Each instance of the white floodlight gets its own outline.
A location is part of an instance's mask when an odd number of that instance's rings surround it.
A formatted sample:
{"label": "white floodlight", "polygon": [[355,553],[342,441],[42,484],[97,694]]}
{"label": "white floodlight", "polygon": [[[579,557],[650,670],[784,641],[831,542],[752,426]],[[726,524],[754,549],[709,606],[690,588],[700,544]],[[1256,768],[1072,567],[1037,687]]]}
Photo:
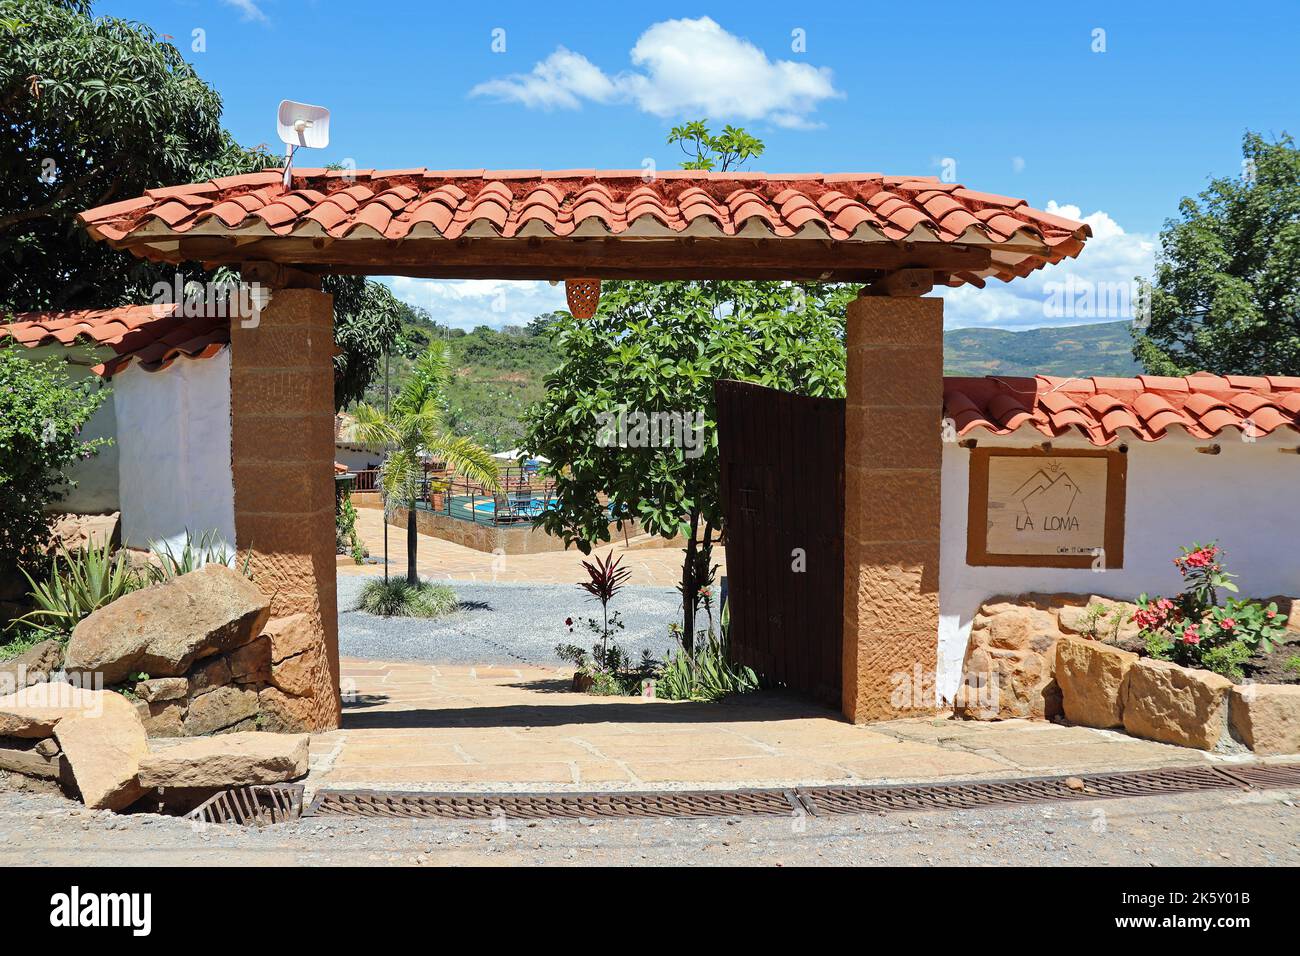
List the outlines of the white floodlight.
{"label": "white floodlight", "polygon": [[286,100],[279,103],[277,125],[279,138],[286,144],[286,156],[284,182],[286,189],[290,185],[292,160],[297,147],[325,148],[329,141],[329,110],[323,107]]}

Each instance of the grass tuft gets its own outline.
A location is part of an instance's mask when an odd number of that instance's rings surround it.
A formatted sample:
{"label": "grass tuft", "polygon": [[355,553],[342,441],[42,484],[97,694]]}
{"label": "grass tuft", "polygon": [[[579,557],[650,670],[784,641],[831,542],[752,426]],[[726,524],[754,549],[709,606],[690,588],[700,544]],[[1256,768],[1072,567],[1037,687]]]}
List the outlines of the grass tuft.
{"label": "grass tuft", "polygon": [[450,587],[423,582],[413,588],[403,579],[393,578],[386,582],[382,578],[366,582],[355,609],[379,616],[432,618],[444,616],[456,610],[459,602]]}

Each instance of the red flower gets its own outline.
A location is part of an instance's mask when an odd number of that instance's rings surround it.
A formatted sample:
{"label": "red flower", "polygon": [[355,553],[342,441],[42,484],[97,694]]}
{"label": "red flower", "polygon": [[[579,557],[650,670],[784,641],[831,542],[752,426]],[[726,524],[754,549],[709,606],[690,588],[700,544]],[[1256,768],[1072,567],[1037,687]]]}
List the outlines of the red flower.
{"label": "red flower", "polygon": [[1235,626],[1235,620],[1231,618],[1224,618],[1220,623],[1221,628],[1225,630],[1232,630]]}
{"label": "red flower", "polygon": [[572,617],[566,618],[564,623],[568,627],[572,628],[573,624]]}
{"label": "red flower", "polygon": [[1276,612],[1271,610],[1266,612],[1266,616],[1270,619],[1276,618]]}

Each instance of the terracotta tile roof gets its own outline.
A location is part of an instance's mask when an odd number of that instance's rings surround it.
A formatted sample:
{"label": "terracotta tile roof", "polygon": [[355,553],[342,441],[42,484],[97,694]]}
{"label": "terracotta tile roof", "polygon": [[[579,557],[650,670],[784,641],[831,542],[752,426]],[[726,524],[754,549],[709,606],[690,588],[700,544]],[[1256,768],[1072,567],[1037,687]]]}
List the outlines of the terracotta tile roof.
{"label": "terracotta tile roof", "polygon": [[1182,429],[1195,438],[1210,439],[1229,427],[1259,437],[1285,426],[1300,433],[1300,377],[1274,376],[1218,376],[1204,372],[1185,377],[1140,376],[1133,378],[1071,378],[945,377],[945,416],[953,420],[959,436],[981,429],[1003,436],[1027,425],[1052,439],[1077,430],[1099,447],[1134,437],[1151,443],[1165,436],[1172,429]]}
{"label": "terracotta tile roof", "polygon": [[175,304],[130,306],[99,310],[17,313],[12,323],[0,324],[0,345],[12,341],[29,348],[55,343],[66,345],[82,342],[111,348],[116,354],[92,370],[108,379],[136,361],[148,372],[166,368],[178,357],[200,359],[214,356],[230,341],[229,318],[175,316]]}
{"label": "terracotta tile roof", "polygon": [[1091,232],[1089,226],[1029,207],[1024,200],[974,191],[933,177],[886,176],[875,173],[823,175],[665,171],[647,184],[641,170],[360,170],[352,173],[298,168],[287,191],[282,184],[282,172],[274,170],[149,191],[144,196],[89,210],[79,216],[93,237],[128,247],[138,255],[172,261],[182,254],[175,241],[188,236],[295,237],[328,242],[351,239],[409,240],[600,238],[817,238],[840,242],[937,242],[989,247],[994,255],[990,268],[951,276],[949,284],[981,283],[988,276],[1009,280],[1079,253]]}

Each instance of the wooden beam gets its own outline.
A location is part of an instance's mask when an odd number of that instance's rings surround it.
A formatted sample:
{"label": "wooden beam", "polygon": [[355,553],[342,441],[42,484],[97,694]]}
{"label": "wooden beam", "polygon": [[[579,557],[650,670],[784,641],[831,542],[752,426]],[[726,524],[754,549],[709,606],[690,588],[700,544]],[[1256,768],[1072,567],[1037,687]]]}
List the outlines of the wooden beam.
{"label": "wooden beam", "polygon": [[864,290],[864,294],[871,295],[901,297],[915,297],[927,295],[933,289],[936,279],[935,270],[926,268],[904,268],[887,273],[870,285],[868,289]]}
{"label": "wooden beam", "polygon": [[273,289],[313,289],[318,290],[322,287],[320,274],[290,267],[279,263],[262,261],[247,261],[240,264],[241,279],[246,282],[255,282]]}
{"label": "wooden beam", "polygon": [[445,278],[561,279],[577,275],[609,279],[679,280],[692,279],[764,279],[871,282],[885,274],[914,269],[951,273],[987,269],[992,257],[987,248],[940,243],[832,242],[809,240],[698,239],[509,239],[416,240],[351,239],[328,242],[310,238],[265,237],[249,243],[225,236],[180,237],[177,249],[166,253],[170,261],[196,260],[214,264],[270,263],[312,272]]}

